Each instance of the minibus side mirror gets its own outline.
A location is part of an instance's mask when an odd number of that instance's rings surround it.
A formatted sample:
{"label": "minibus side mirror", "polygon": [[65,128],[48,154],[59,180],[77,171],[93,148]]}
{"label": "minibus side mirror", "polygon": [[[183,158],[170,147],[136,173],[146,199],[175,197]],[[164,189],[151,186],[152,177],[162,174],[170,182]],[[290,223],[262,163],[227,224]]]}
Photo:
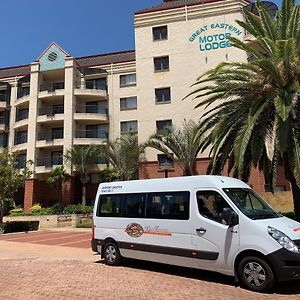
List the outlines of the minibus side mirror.
{"label": "minibus side mirror", "polygon": [[223,210],[221,216],[222,220],[225,224],[229,226],[229,228],[234,226],[238,224],[238,215],[230,208],[223,208]]}

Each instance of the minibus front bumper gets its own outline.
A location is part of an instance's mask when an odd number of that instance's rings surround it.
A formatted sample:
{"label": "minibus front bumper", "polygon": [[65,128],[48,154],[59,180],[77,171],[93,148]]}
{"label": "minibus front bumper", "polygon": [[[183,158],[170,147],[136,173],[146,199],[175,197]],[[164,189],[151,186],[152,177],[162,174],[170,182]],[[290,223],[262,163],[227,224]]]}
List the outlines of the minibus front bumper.
{"label": "minibus front bumper", "polygon": [[294,253],[283,248],[280,249],[268,255],[267,256],[272,265],[278,281],[286,281],[300,279],[300,254]]}

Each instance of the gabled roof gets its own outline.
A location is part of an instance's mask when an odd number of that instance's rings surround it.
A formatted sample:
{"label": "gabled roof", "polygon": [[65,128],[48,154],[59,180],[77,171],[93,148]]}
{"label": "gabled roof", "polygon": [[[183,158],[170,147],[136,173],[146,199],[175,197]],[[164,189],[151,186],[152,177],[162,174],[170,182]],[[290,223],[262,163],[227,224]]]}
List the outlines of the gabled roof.
{"label": "gabled roof", "polygon": [[39,61],[41,58],[53,45],[60,49],[67,57],[71,56],[62,48],[55,42],[53,41],[40,55],[36,60],[37,61]]}
{"label": "gabled roof", "polygon": [[[210,3],[222,1],[224,0],[164,0],[163,3],[160,4],[152,7],[135,12],[135,16],[136,15],[153,12],[165,10],[174,9],[183,7],[188,6],[200,5]],[[250,0],[245,0],[250,3],[252,1]]]}

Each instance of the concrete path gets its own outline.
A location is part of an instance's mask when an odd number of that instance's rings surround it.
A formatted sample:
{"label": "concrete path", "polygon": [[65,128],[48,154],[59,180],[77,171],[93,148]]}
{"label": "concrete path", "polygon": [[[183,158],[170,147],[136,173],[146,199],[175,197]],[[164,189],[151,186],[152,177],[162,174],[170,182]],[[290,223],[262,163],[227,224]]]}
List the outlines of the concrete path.
{"label": "concrete path", "polygon": [[[63,299],[157,299],[218,299],[222,300],[233,299],[255,300],[260,299],[300,299],[300,286],[298,282],[277,285],[276,289],[273,294],[257,294],[234,286],[233,278],[214,273],[153,263],[128,260],[121,267],[111,267],[104,265],[99,256],[94,254],[89,248],[52,245],[33,242],[34,234],[27,234],[30,239],[25,242],[21,239],[10,240],[6,237],[0,239],[0,299],[8,300]],[[46,240],[45,231],[43,236],[36,232],[36,236]],[[75,230],[75,238],[79,238],[82,233]],[[58,236],[63,232],[51,232]]]}

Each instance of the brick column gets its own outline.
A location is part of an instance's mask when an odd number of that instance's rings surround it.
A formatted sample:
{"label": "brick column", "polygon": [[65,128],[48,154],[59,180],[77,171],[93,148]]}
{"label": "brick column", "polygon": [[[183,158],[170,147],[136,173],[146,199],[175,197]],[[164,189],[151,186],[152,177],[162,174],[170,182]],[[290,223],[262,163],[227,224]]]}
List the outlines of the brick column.
{"label": "brick column", "polygon": [[76,178],[72,177],[70,179],[65,182],[62,183],[62,200],[61,204],[64,206],[75,203],[74,202],[75,183],[75,179]]}
{"label": "brick column", "polygon": [[37,194],[37,191],[38,183],[36,179],[27,179],[25,183],[24,202],[24,212],[26,213],[30,212],[30,208],[32,207],[33,203],[34,200]]}

